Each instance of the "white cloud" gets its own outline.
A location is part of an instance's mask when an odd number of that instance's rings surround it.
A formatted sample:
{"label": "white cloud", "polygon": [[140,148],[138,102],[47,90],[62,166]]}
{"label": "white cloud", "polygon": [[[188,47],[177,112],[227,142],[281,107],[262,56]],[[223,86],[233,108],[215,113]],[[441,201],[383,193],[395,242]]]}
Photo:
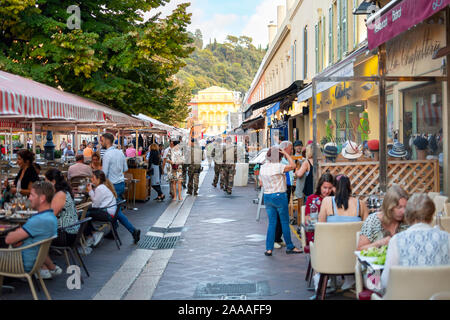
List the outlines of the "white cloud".
{"label": "white cloud", "polygon": [[223,42],[227,35],[239,36],[244,35],[251,37],[255,46],[261,45],[264,48],[268,42],[268,33],[267,26],[270,21],[276,22],[277,16],[277,5],[285,5],[285,0],[262,0],[251,15],[243,13],[223,14],[219,12],[206,12],[201,5],[199,0],[171,0],[170,3],[158,8],[144,14],[145,18],[149,18],[158,12],[162,12],[161,17],[163,18],[170,14],[179,4],[189,2],[191,3],[187,11],[192,14],[191,23],[187,30],[194,32],[197,28],[201,30],[203,35],[204,45],[215,39],[219,42]]}
{"label": "white cloud", "polygon": [[255,46],[262,45],[260,46],[265,47],[268,43],[268,30],[267,26],[271,20],[272,21],[277,24],[277,5],[286,5],[286,2],[282,0],[263,0],[260,5],[256,7],[256,12],[248,18],[247,22],[242,30],[242,34],[253,38],[253,42]]}

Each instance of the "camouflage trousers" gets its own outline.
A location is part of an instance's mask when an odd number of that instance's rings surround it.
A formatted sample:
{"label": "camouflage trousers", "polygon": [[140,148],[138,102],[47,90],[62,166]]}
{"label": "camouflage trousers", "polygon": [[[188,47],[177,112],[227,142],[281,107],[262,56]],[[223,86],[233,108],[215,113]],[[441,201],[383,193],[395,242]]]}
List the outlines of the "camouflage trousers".
{"label": "camouflage trousers", "polygon": [[236,171],[235,168],[235,164],[224,164],[222,168],[221,183],[223,180],[224,190],[224,191],[231,192],[233,187],[234,180],[234,176]]}
{"label": "camouflage trousers", "polygon": [[[215,172],[213,183],[216,187],[219,180],[219,176],[221,176],[222,166],[221,164],[216,164],[215,162],[214,167],[214,174]],[[223,181],[224,181],[221,177],[220,182],[220,187],[223,188]]]}
{"label": "camouflage trousers", "polygon": [[183,185],[185,185],[187,181],[187,173],[189,165],[190,164],[183,164],[182,167],[182,173]]}
{"label": "camouflage trousers", "polygon": [[187,190],[188,188],[188,193],[197,193],[198,191],[199,181],[199,177],[201,170],[201,165],[199,164],[195,164],[193,165],[189,165],[187,170],[188,172],[188,185]]}

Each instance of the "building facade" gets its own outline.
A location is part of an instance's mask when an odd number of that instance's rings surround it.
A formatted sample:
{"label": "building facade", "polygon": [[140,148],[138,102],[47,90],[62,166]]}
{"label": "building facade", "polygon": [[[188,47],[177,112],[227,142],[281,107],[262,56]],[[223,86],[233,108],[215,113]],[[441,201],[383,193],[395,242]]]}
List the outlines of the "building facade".
{"label": "building facade", "polygon": [[[336,143],[340,153],[346,141],[351,140],[362,146],[366,141],[384,138],[389,146],[396,142],[402,143],[408,151],[407,161],[439,160],[439,190],[448,194],[450,190],[450,166],[448,152],[449,119],[448,104],[448,58],[444,55],[436,57],[438,50],[448,49],[449,19],[447,0],[435,2],[404,0],[378,1],[380,6],[373,11],[356,14],[366,0],[287,0],[285,6],[278,6],[278,24],[269,24],[269,49],[244,99],[245,122],[262,114],[265,118],[265,145],[270,146],[281,140],[313,140],[314,135],[321,146],[331,141]],[[297,80],[303,80],[304,87],[288,108],[279,105],[274,99]],[[417,152],[414,141],[417,136],[425,137],[430,143],[426,153]],[[370,48],[370,35],[379,36],[386,32],[385,40]],[[399,27],[394,21],[407,25],[410,19],[417,22],[401,32],[394,33]],[[407,18],[408,7],[424,7],[419,14]],[[388,81],[380,88],[381,76],[392,77],[393,81]],[[323,81],[328,77],[339,77],[347,81]],[[311,83],[314,78],[316,95],[313,100]],[[389,38],[387,34],[396,34]],[[405,187],[408,181],[403,181]]]}
{"label": "building facade", "polygon": [[230,129],[232,121],[235,122],[236,114],[240,109],[240,94],[217,86],[214,86],[200,91],[195,95],[190,104],[191,106],[191,119],[190,123],[196,127],[200,128],[204,135],[213,136],[221,134]]}

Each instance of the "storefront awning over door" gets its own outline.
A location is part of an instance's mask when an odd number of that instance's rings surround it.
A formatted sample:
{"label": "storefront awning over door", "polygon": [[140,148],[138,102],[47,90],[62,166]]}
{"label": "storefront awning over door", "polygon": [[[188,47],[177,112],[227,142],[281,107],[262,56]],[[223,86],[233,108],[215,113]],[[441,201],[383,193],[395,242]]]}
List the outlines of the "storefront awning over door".
{"label": "storefront awning over door", "polygon": [[102,123],[111,122],[125,124],[136,124],[136,120],[129,116],[120,112],[113,110],[97,102],[68,93],[32,80],[9,73],[0,71],[0,116],[6,118],[16,118],[69,121],[78,122],[98,122]]}
{"label": "storefront awning over door", "polygon": [[[368,41],[368,46],[370,50],[375,48],[406,31],[413,26],[422,22],[436,13],[446,8],[450,4],[450,0],[404,0],[387,10],[381,10],[369,17],[367,21]],[[384,7],[389,8],[389,4]],[[391,2],[399,2],[394,0]]]}
{"label": "storefront awning over door", "polygon": [[265,123],[264,117],[260,115],[258,117],[244,121],[241,125],[241,127],[243,130],[254,129],[256,130],[265,128],[264,127]]}
{"label": "storefront awning over door", "polygon": [[250,117],[253,111],[274,103],[281,102],[281,107],[283,107],[283,101],[287,99],[291,102],[296,99],[295,97],[299,90],[302,90],[304,86],[303,81],[298,80],[293,83],[287,88],[274,94],[273,95],[258,102],[250,106],[245,112],[245,117],[246,119]]}
{"label": "storefront awning over door", "polygon": [[[367,47],[362,47],[351,54],[340,62],[328,68],[321,73],[315,76],[319,78],[334,77],[349,77],[349,78],[354,76],[354,63],[359,56],[363,53],[367,51]],[[312,96],[312,86],[308,85],[306,88],[297,93],[297,97],[299,102],[309,100]],[[327,90],[340,83],[338,82],[326,82],[322,81],[317,83],[316,90],[317,90],[317,94]]]}

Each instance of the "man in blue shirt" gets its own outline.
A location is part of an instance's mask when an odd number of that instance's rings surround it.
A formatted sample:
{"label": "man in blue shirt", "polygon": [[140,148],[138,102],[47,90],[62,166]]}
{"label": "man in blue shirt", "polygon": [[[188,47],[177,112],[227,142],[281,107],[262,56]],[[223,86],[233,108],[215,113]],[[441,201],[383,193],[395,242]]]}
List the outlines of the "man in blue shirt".
{"label": "man in blue shirt", "polygon": [[[51,207],[51,202],[54,195],[54,190],[53,185],[49,182],[38,182],[33,183],[29,198],[32,208],[38,211],[38,213],[30,218],[22,227],[8,234],[5,240],[6,244],[15,246],[16,247],[29,245],[57,235],[57,220]],[[22,257],[25,271],[28,272],[32,269],[36,260],[39,249],[39,246],[22,251]],[[48,270],[51,272],[56,270]]]}
{"label": "man in blue shirt", "polygon": [[[119,150],[113,146],[114,136],[110,133],[104,133],[101,137],[101,144],[106,150],[103,156],[103,160],[102,168],[107,178],[114,186],[119,201],[123,199],[122,196],[125,190],[125,181],[124,172],[128,171],[128,168],[125,156],[122,151]],[[140,235],[140,230],[135,228],[129,221],[125,215],[119,209],[118,217],[118,221],[127,228],[128,231],[132,234],[135,244],[139,243]]]}

